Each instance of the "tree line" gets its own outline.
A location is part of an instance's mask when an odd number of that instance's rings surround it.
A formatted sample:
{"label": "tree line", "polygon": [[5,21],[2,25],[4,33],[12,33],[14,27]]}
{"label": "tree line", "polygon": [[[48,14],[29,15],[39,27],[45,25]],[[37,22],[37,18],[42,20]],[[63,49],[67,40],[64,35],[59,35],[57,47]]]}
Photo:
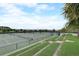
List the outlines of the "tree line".
{"label": "tree line", "polygon": [[11,29],[10,27],[0,26],[0,33],[23,33],[30,32],[28,33],[33,32],[58,32],[54,29],[50,30],[46,29]]}

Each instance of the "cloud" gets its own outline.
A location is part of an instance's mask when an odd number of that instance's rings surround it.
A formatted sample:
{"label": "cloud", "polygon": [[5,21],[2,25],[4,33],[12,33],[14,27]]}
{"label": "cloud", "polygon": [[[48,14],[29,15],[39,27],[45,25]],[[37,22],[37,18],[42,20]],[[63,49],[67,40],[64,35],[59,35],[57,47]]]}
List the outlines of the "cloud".
{"label": "cloud", "polygon": [[21,5],[25,5],[29,7],[36,7],[37,5],[37,3],[25,3]]}
{"label": "cloud", "polygon": [[[25,16],[19,17],[2,17],[3,22],[2,20],[0,23],[1,24],[5,24],[3,25],[9,26],[15,28],[24,28],[29,29],[27,28],[32,29],[55,29],[53,28],[58,29],[60,29],[65,25],[66,21],[67,20],[62,21],[64,20],[60,20],[62,19],[57,16],[55,16],[51,17],[53,16],[45,17],[39,16],[35,15],[37,16],[32,16],[26,17],[28,16],[24,17]],[[57,19],[58,18],[60,19]],[[59,20],[59,21],[58,22],[58,20]]]}
{"label": "cloud", "polygon": [[53,10],[51,11],[55,10],[55,6],[50,7],[47,3],[41,3],[43,4],[38,4],[36,7],[34,12],[39,14],[44,12],[45,11]]}
{"label": "cloud", "polygon": [[[34,8],[33,12],[37,14],[43,14],[41,13],[46,12],[52,10],[52,11],[56,9],[56,7],[54,6],[49,6],[48,3],[27,3],[25,4],[20,4],[23,5],[25,7],[26,6],[30,8]],[[23,7],[22,6],[22,8],[23,8]]]}
{"label": "cloud", "polygon": [[50,7],[46,4],[38,4],[40,5],[34,4],[27,4],[24,6],[28,5],[30,7],[35,7],[35,10],[33,14],[26,13],[18,8],[17,9],[16,4],[0,4],[0,7],[4,10],[5,14],[4,15],[0,15],[0,25],[3,26],[1,25],[6,26],[10,26],[12,28],[17,28],[30,29],[54,29],[54,28],[56,29],[60,29],[64,26],[67,21],[65,20],[63,20],[62,16],[58,15],[46,16],[42,16],[34,14],[36,12],[40,12],[44,10],[51,9],[56,9],[54,7],[48,8]]}
{"label": "cloud", "polygon": [[15,5],[16,4],[7,3],[5,4],[0,4],[0,7],[2,7],[5,13],[4,17],[5,16],[19,16],[26,15],[23,11],[19,10]]}
{"label": "cloud", "polygon": [[43,4],[41,5],[37,5],[37,7],[36,7],[34,12],[37,13],[42,13],[42,11],[45,11],[48,7],[48,5],[47,4]]}

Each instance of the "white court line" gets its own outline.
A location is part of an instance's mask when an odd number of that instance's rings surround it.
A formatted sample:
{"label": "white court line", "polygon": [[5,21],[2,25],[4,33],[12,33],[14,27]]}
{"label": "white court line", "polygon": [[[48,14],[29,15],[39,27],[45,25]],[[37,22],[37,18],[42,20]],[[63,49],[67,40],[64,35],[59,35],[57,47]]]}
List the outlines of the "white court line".
{"label": "white court line", "polygon": [[23,52],[19,54],[17,54],[17,56],[21,55],[27,52],[40,45],[41,44],[37,45],[31,48],[30,49]]}
{"label": "white court line", "polygon": [[61,37],[63,36],[63,34],[61,35],[57,38],[55,39],[57,40]]}
{"label": "white court line", "polygon": [[63,39],[63,42],[61,43],[60,44],[54,53],[53,56],[57,56],[57,55],[60,50],[60,49],[62,46],[66,37],[66,35]]}
{"label": "white court line", "polygon": [[9,55],[15,53],[19,51],[30,47],[39,43],[41,43],[39,42],[41,41],[37,42],[27,46],[20,49],[18,49],[12,52],[6,54],[4,55]]}
{"label": "white court line", "polygon": [[[18,56],[29,51],[38,46],[40,45],[38,45],[30,49],[19,54],[16,55]],[[44,49],[48,47],[50,45],[47,45]],[[41,52],[40,50],[38,53]],[[36,55],[36,54],[35,53],[35,55]]]}
{"label": "white court line", "polygon": [[50,44],[46,46],[33,55],[34,56],[35,56],[40,53],[48,47],[50,46]]}
{"label": "white court line", "polygon": [[[22,50],[38,43],[42,42],[42,41],[48,40],[49,38],[51,38],[52,36],[49,37],[48,38],[45,38],[43,40],[41,40],[30,45],[28,45],[29,46],[23,47],[24,48],[18,49],[8,53],[4,54],[4,56],[10,55],[14,53],[15,53],[21,50]],[[53,37],[54,37],[54,36]]]}
{"label": "white court line", "polygon": [[[46,46],[42,49],[33,55],[35,56],[41,52],[49,46],[51,45],[48,45]],[[63,35],[61,35],[57,38],[55,39],[57,40]]]}

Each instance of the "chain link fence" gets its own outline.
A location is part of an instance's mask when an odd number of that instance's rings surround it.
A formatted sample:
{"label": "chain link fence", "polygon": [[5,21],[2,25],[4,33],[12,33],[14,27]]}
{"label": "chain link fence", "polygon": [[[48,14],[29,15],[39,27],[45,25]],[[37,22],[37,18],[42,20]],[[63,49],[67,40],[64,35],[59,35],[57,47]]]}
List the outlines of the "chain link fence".
{"label": "chain link fence", "polygon": [[[44,35],[46,34],[39,34],[41,35],[37,37],[33,36],[35,37],[25,37],[18,35],[17,36],[22,39],[21,41],[13,42],[14,43],[11,42],[5,45],[5,44],[1,46],[0,44],[0,55],[4,55],[5,54],[16,50],[24,47],[31,44],[39,41],[48,37],[52,35],[52,33],[48,34]],[[17,35],[13,35],[11,36],[15,36]],[[10,33],[9,35],[11,35]],[[24,37],[24,41],[23,39]],[[37,36],[37,35],[36,34],[36,36]]]}

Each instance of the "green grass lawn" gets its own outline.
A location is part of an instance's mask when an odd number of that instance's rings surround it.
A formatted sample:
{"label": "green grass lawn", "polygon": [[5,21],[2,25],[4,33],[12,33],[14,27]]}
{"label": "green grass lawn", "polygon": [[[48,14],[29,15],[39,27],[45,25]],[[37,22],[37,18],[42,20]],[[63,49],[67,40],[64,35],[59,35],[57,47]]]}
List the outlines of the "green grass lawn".
{"label": "green grass lawn", "polygon": [[58,44],[56,43],[52,43],[54,44],[50,44],[50,46],[48,46],[45,50],[38,54],[38,56],[52,56],[58,46]]}
{"label": "green grass lawn", "polygon": [[15,56],[21,53],[22,52],[23,52],[30,49],[30,48],[34,48],[32,47],[39,45],[41,43],[38,43],[29,47],[16,52],[9,55],[10,56]]}
{"label": "green grass lawn", "polygon": [[64,43],[59,53],[59,55],[64,56],[79,56],[79,37],[74,36],[70,35],[67,35],[66,40],[71,40],[75,42],[67,42],[69,43],[66,42]]}
{"label": "green grass lawn", "polygon": [[25,53],[21,54],[19,55],[21,56],[31,56],[35,54],[37,52],[44,47],[48,45],[48,43],[41,43],[40,45],[36,46],[33,47],[35,48],[31,48],[28,52],[27,50],[23,52]]}
{"label": "green grass lawn", "polygon": [[17,52],[16,52],[12,54],[9,55],[12,56],[18,56],[16,55],[25,56],[29,56],[33,55],[37,52],[44,47],[48,45],[48,43],[46,42],[42,42],[44,43],[39,43],[28,48],[26,48]]}
{"label": "green grass lawn", "polygon": [[[29,56],[33,55],[43,48],[47,46],[49,43],[47,42],[51,40],[51,39],[55,40],[57,37],[58,36],[53,36],[48,39],[44,41],[42,41],[42,42],[37,44],[24,49],[11,54],[9,55],[11,56],[15,56],[19,55],[24,56]],[[47,49],[48,50],[52,49],[51,50],[52,52],[50,53],[54,53],[53,52],[52,50],[56,49],[53,47],[56,47],[56,43],[55,46],[53,45],[48,46],[51,48]]]}
{"label": "green grass lawn", "polygon": [[[19,55],[20,56],[32,56],[41,50],[48,45],[49,45],[49,46],[38,54],[36,55],[39,56],[52,56],[54,52],[55,52],[59,45],[58,43],[54,43],[54,40],[55,42],[58,37],[59,36],[57,36],[51,36],[50,38],[37,44],[30,47],[24,49],[16,52],[12,54],[11,55],[11,56],[15,56]],[[62,41],[64,37],[66,37],[65,40],[66,40],[75,41],[73,42],[64,42],[60,50],[57,55],[62,56],[79,56],[79,37],[71,35],[72,34],[68,34],[66,35],[62,35],[58,40],[58,41]],[[53,41],[53,43],[49,44],[48,40],[49,41]]]}
{"label": "green grass lawn", "polygon": [[59,37],[55,35],[51,37],[47,40],[50,41],[48,40],[52,41],[55,41],[57,37],[58,38]]}
{"label": "green grass lawn", "polygon": [[[62,41],[65,35],[60,36],[60,37],[56,35],[53,36],[48,40],[53,41],[58,41],[56,40]],[[58,37],[59,37],[59,38],[58,39]]]}
{"label": "green grass lawn", "polygon": [[64,34],[57,40],[62,41],[65,36]]}
{"label": "green grass lawn", "polygon": [[79,43],[64,43],[64,44],[61,49],[59,53],[59,55],[64,56],[79,56]]}
{"label": "green grass lawn", "polygon": [[71,34],[70,34],[66,35],[66,37],[67,39],[65,40],[71,40],[77,42],[79,42],[79,37],[78,36],[74,36]]}

